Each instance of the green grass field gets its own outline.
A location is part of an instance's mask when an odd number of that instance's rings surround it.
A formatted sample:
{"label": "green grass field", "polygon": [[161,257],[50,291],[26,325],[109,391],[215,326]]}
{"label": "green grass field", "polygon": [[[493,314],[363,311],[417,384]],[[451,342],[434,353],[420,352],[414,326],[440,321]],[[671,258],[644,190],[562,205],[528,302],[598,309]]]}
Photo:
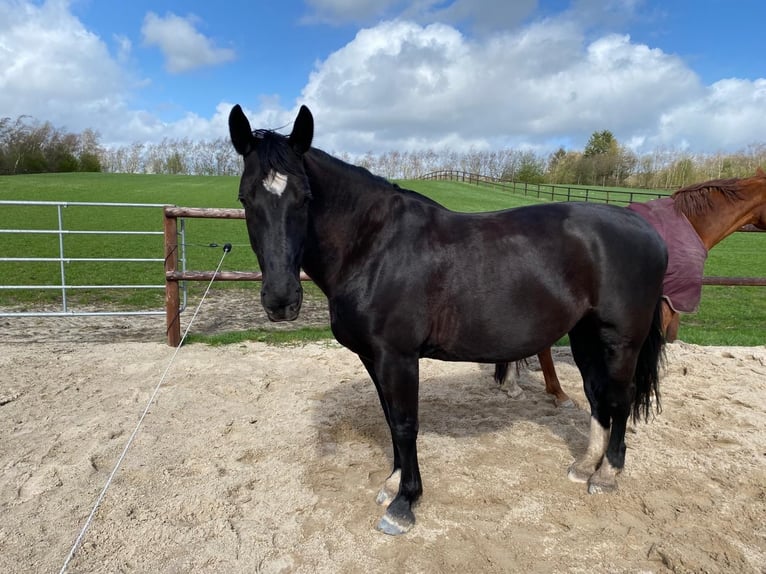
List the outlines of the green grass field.
{"label": "green grass field", "polygon": [[[238,178],[187,176],[72,173],[0,177],[0,200],[173,204],[188,207],[237,207]],[[761,287],[719,287],[705,286],[699,313],[682,317],[681,339],[701,344],[739,345],[761,345],[766,343],[766,297]],[[214,270],[221,259],[223,243],[231,243],[235,248],[226,256],[222,269],[243,271],[256,269],[255,257],[250,249],[243,220],[186,219],[186,268],[192,270]],[[456,211],[487,211],[546,201],[486,186],[453,182],[412,180],[399,183],[430,197]],[[65,230],[162,231],[162,213],[160,208],[69,207],[61,209]],[[766,233],[735,233],[711,251],[706,268],[706,275],[733,276],[766,276]],[[66,282],[71,285],[111,285],[116,284],[161,285],[164,281],[163,265],[156,262],[72,262],[65,264]],[[67,234],[63,238],[65,255],[69,258],[107,257],[114,258],[162,258],[162,236],[116,236]],[[164,303],[163,290],[110,289],[106,290],[78,290],[67,295],[71,309],[92,302],[107,303],[115,308],[160,309]],[[60,264],[56,262],[0,262],[0,285],[60,285]],[[0,257],[57,257],[59,252],[58,235],[0,233]],[[59,223],[57,209],[49,206],[0,206],[0,229],[55,229]],[[60,301],[60,290],[0,290],[0,306],[21,305],[29,309],[42,302]],[[234,289],[243,287],[238,283],[219,283],[217,288]],[[205,289],[202,283],[190,283],[191,294]],[[322,297],[316,288],[308,286],[307,296]],[[309,338],[329,336],[329,330],[308,334]],[[245,336],[258,338],[266,335],[256,333]],[[236,334],[223,339],[238,339]]]}

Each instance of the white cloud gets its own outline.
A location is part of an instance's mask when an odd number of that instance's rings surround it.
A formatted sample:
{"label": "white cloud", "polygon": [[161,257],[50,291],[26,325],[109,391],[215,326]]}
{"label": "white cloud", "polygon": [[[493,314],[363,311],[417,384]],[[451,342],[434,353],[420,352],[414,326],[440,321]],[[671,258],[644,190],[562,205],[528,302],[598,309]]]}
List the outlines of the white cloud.
{"label": "white cloud", "polygon": [[227,132],[227,115],[231,105],[225,111],[220,105],[209,119],[188,111],[178,121],[168,122],[145,110],[129,108],[135,91],[148,84],[148,80],[136,78],[127,65],[132,56],[132,43],[128,37],[121,35],[112,36],[117,55],[111,55],[104,41],[86,28],[71,14],[67,0],[49,0],[41,5],[13,0],[0,0],[0,117],[16,117],[27,115],[69,131],[78,132],[91,127],[99,132],[104,145],[123,145],[138,141],[161,141],[164,137],[208,139],[224,136]]}
{"label": "white cloud", "polygon": [[62,124],[75,123],[108,108],[119,106],[124,103],[125,76],[123,71],[112,59],[105,44],[69,13],[67,3],[62,1],[51,1],[39,6],[30,3],[0,2],[0,114],[11,117],[24,114],[35,115],[38,119],[63,120]]}
{"label": "white cloud", "polygon": [[687,101],[660,114],[659,128],[648,140],[649,146],[676,145],[692,148],[698,147],[696,142],[703,142],[706,150],[713,151],[742,148],[751,143],[762,143],[766,137],[766,79],[749,80],[733,79],[724,79],[705,89],[701,97]]}
{"label": "white cloud", "polygon": [[180,73],[207,66],[223,63],[235,59],[235,50],[216,47],[213,41],[196,30],[194,17],[182,18],[170,12],[163,18],[150,11],[146,16],[141,30],[144,42],[148,45],[154,45],[159,47],[165,57],[166,69],[172,73]]}
{"label": "white cloud", "polygon": [[374,151],[430,144],[434,147],[463,141],[462,148],[525,144],[545,145],[567,136],[581,146],[594,130],[609,129],[624,139],[639,133],[650,133],[658,124],[662,110],[671,109],[705,93],[696,76],[677,58],[632,42],[627,36],[610,35],[587,44],[580,29],[570,22],[551,20],[530,25],[515,33],[496,34],[484,41],[470,40],[452,27],[436,24],[424,27],[410,22],[392,21],[359,32],[354,40],[318,65],[303,92],[304,101],[316,111],[318,125],[328,132],[329,147],[355,152],[367,151],[363,149],[347,150],[349,140]]}
{"label": "white cloud", "polygon": [[[350,43],[317,64],[303,92],[303,100],[316,110],[319,142],[327,148],[358,153],[429,146],[458,149],[524,146],[547,148],[562,143],[581,148],[595,130],[610,129],[621,141],[641,151],[657,146],[679,146],[700,151],[735,150],[765,139],[764,80],[728,80],[704,87],[696,73],[679,57],[632,41],[628,35],[600,33],[599,29],[625,28],[626,23],[637,17],[640,0],[574,0],[567,11],[553,17],[521,25],[538,4],[535,0],[500,3],[490,0],[469,0],[400,2],[371,0],[357,3],[358,13],[373,16],[385,11],[400,18],[362,29]],[[342,21],[348,0],[314,0],[310,4]],[[472,22],[479,35],[467,37],[450,24]],[[422,25],[437,20],[444,24]]]}

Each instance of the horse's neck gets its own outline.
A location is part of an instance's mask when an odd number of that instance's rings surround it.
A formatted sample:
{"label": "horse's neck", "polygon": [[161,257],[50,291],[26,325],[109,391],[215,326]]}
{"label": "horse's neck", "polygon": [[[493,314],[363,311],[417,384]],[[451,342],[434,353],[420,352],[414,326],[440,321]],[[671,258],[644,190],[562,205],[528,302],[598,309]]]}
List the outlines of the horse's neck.
{"label": "horse's neck", "polygon": [[752,218],[753,211],[758,204],[763,203],[763,199],[756,196],[750,197],[744,200],[730,202],[720,195],[714,198],[713,208],[700,215],[687,216],[691,224],[697,232],[706,248],[709,250],[737,230],[748,223]]}
{"label": "horse's neck", "polygon": [[361,243],[360,238],[369,236],[370,219],[366,213],[375,209],[379,194],[376,190],[379,184],[365,180],[365,175],[318,150],[312,150],[312,155],[303,160],[314,198],[310,210],[309,234],[304,249],[303,268],[329,297],[346,274],[351,252]]}

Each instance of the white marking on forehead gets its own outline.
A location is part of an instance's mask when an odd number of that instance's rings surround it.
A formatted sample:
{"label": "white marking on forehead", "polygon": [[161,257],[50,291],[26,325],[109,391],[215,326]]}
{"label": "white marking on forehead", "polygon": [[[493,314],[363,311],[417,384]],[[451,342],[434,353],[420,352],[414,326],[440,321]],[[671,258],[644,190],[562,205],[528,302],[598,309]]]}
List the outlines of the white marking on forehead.
{"label": "white marking on forehead", "polygon": [[287,176],[274,170],[271,170],[268,175],[263,181],[263,185],[267,191],[277,196],[281,196],[287,185]]}

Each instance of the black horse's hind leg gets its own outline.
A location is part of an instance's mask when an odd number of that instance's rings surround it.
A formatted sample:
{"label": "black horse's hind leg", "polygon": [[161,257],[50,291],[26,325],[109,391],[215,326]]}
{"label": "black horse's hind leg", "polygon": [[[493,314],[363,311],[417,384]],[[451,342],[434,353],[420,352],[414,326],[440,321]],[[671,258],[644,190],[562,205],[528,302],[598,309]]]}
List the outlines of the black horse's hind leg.
{"label": "black horse's hind leg", "polygon": [[609,339],[618,339],[611,333],[606,338],[604,330],[584,334],[588,327],[581,326],[570,334],[573,356],[583,377],[585,393],[591,407],[591,423],[587,452],[570,466],[568,477],[575,482],[588,482],[588,492],[592,494],[611,491],[617,488],[616,476],[623,470],[625,457],[625,432],[635,392],[633,378],[638,350],[629,345],[609,343]]}
{"label": "black horse's hind leg", "polygon": [[396,535],[407,532],[416,522],[411,506],[422,494],[422,484],[418,465],[416,444],[418,431],[418,357],[405,358],[394,354],[382,352],[373,363],[374,380],[379,390],[379,395],[389,423],[394,447],[394,472],[387,482],[389,486],[384,486],[384,490],[394,486],[398,469],[400,474],[399,478],[398,491],[388,506],[386,512],[377,525],[377,529],[387,534]]}
{"label": "black horse's hind leg", "polygon": [[[399,458],[399,453],[392,439],[393,453],[393,467],[391,473],[380,490],[376,498],[376,502],[381,505],[387,507],[398,493],[401,479],[401,464]],[[375,385],[387,425],[391,430],[391,424],[388,406],[384,398],[380,384],[376,375],[373,362],[365,357],[359,356],[362,362]]]}
{"label": "black horse's hind leg", "polygon": [[630,405],[621,404],[611,407],[611,430],[606,448],[606,454],[597,470],[590,477],[588,481],[588,493],[593,494],[614,491],[617,487],[616,477],[624,468],[626,446],[624,441],[628,417],[630,410]]}

